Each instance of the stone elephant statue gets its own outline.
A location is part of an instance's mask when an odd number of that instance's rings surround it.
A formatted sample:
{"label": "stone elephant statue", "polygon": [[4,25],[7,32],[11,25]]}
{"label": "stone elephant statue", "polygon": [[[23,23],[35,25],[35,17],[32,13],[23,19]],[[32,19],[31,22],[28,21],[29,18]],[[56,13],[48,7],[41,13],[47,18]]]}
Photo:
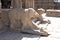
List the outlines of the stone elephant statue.
{"label": "stone elephant statue", "polygon": [[32,20],[36,18],[40,18],[39,14],[32,8],[28,8],[30,9],[14,9],[9,13],[10,23],[10,28],[18,32],[24,32],[33,34],[42,35],[48,35],[48,32],[44,31],[43,29],[38,27],[32,23]]}

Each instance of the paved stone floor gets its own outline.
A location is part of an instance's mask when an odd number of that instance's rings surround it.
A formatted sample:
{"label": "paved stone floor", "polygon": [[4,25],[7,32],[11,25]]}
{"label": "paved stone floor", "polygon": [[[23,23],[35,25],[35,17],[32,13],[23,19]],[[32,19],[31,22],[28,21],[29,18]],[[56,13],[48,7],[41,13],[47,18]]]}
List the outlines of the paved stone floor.
{"label": "paved stone floor", "polygon": [[26,34],[20,33],[10,32],[6,31],[6,32],[0,34],[0,40],[37,40],[41,37],[39,36],[30,34]]}
{"label": "paved stone floor", "polygon": [[47,28],[49,31],[47,31],[51,34],[48,36],[42,36],[29,34],[18,33],[12,32],[7,31],[0,34],[0,40],[60,40],[60,17],[50,17],[42,16],[45,18],[50,20],[51,22],[52,23],[48,25]]}

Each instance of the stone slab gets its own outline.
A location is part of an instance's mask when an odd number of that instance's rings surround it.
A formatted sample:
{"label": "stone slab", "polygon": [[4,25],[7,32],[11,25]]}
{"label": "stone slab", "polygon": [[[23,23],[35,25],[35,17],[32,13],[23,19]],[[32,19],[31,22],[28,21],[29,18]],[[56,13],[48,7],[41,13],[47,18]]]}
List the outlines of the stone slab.
{"label": "stone slab", "polygon": [[60,10],[59,10],[50,9],[46,10],[46,15],[49,16],[58,16],[56,17],[60,16]]}

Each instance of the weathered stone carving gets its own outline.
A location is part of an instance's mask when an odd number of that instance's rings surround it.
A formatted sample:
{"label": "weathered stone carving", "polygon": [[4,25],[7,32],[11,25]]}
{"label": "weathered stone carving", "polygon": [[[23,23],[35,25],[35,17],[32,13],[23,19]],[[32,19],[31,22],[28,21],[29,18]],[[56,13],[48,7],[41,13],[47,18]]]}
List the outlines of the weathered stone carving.
{"label": "weathered stone carving", "polygon": [[[32,20],[36,18],[39,18],[40,17],[38,13],[32,8],[30,8],[28,9],[23,10],[25,9],[13,9],[9,14],[11,25],[10,23],[10,28],[16,31],[21,32],[25,32],[34,34],[47,35],[49,34],[41,28],[38,27],[32,23]],[[42,31],[41,32],[41,30],[42,30]]]}
{"label": "weathered stone carving", "polygon": [[46,22],[44,23],[49,23],[50,25],[50,21],[48,19],[44,18],[43,18],[42,14],[46,13],[44,12],[46,11],[42,8],[38,9],[37,11],[40,17],[40,21],[43,23]]}
{"label": "weathered stone carving", "polygon": [[32,23],[32,20],[36,18],[40,18],[39,14],[32,8],[28,8],[30,9],[26,9],[25,14],[25,16],[22,21],[23,21],[22,32],[25,32],[34,34],[47,35],[48,35],[48,33],[42,29],[42,28],[37,26]]}
{"label": "weathered stone carving", "polygon": [[42,15],[45,11],[45,10],[41,8],[37,10],[37,11],[39,15],[40,21],[43,21],[43,16]]}
{"label": "weathered stone carving", "polygon": [[39,15],[40,13],[40,15],[46,12],[45,11],[43,8],[39,8],[37,11]]}

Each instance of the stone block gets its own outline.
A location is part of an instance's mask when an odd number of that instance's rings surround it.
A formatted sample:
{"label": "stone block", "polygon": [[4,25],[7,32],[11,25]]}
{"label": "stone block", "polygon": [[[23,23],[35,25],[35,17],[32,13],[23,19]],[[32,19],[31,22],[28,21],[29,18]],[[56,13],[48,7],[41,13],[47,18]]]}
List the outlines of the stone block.
{"label": "stone block", "polygon": [[60,10],[59,10],[50,9],[46,10],[46,15],[48,16],[52,16],[59,17],[60,15]]}

